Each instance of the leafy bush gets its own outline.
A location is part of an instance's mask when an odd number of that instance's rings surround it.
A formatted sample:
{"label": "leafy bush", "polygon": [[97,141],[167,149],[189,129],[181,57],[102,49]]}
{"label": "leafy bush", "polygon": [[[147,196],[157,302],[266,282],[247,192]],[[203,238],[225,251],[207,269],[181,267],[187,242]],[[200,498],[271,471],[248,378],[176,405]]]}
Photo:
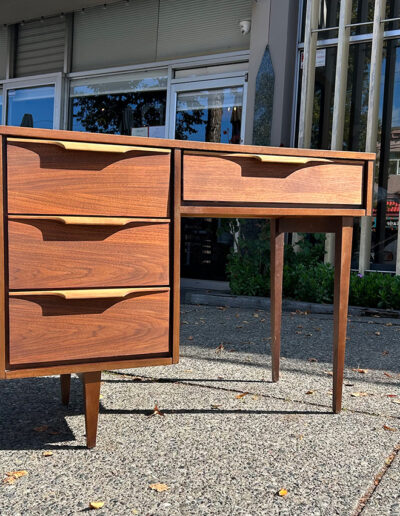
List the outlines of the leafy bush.
{"label": "leafy bush", "polygon": [[[305,235],[303,239],[298,242],[299,251],[295,253],[292,246],[285,246],[285,261],[283,281],[283,296],[303,301],[321,303],[332,303],[334,288],[334,270],[331,265],[323,263],[325,244],[325,234],[317,234],[312,236]],[[255,236],[248,237],[241,223],[235,227],[238,236],[235,247],[228,256],[227,273],[232,293],[237,295],[270,296],[270,269],[269,224],[263,221],[259,225],[259,233]],[[350,290],[349,301],[350,305],[383,308],[400,309],[400,276],[375,272],[364,275],[352,273],[350,279]]]}

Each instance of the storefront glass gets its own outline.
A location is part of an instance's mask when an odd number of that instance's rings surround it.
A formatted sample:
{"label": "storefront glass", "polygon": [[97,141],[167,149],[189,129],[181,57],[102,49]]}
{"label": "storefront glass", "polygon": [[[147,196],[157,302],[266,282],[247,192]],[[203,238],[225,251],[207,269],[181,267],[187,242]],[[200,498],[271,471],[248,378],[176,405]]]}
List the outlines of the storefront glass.
{"label": "storefront glass", "polygon": [[143,136],[150,136],[165,137],[167,88],[167,76],[157,71],[114,75],[74,80],[71,84],[70,96],[71,108],[71,119],[70,126],[72,130]]}
{"label": "storefront glass", "polygon": [[28,88],[10,89],[7,90],[7,110],[6,125],[53,129],[54,111],[54,101],[55,87],[51,85],[47,86],[41,86]]}

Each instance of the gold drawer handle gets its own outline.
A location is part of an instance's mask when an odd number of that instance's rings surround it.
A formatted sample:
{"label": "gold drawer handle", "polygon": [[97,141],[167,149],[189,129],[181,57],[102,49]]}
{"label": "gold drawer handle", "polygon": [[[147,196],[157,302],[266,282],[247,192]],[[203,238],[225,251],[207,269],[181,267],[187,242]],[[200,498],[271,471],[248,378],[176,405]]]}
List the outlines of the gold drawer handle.
{"label": "gold drawer handle", "polygon": [[134,146],[111,144],[107,144],[93,143],[70,141],[37,139],[21,138],[8,138],[8,141],[13,142],[25,143],[52,144],[63,148],[66,150],[99,152],[118,153],[124,153],[132,151],[137,151],[153,153],[161,153],[170,154],[171,150],[166,148],[165,148]]}
{"label": "gold drawer handle", "polygon": [[255,159],[264,163],[296,164],[306,164],[312,162],[332,162],[332,160],[321,158],[302,157],[292,156],[269,155],[261,154],[230,153],[223,153],[201,152],[189,151],[184,154],[195,155],[204,155],[218,157],[239,157],[250,158]]}
{"label": "gold drawer handle", "polygon": [[151,223],[168,223],[171,219],[154,219],[136,218],[114,217],[93,217],[71,216],[45,216],[37,215],[39,216],[29,215],[9,215],[9,220],[48,220],[57,222],[68,225],[90,225],[113,226],[124,226],[134,222]]}
{"label": "gold drawer handle", "polygon": [[145,287],[141,288],[124,288],[112,289],[114,288],[104,289],[64,290],[34,291],[26,291],[10,292],[9,297],[34,296],[53,296],[60,297],[67,300],[88,299],[117,298],[123,298],[134,293],[159,292],[169,291],[169,287]]}

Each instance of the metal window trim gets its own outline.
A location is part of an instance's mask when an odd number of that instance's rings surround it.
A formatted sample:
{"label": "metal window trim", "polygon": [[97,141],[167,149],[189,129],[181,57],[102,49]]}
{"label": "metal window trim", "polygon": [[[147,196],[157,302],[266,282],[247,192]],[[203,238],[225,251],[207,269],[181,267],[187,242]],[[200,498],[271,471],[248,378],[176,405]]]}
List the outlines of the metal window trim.
{"label": "metal window trim", "polygon": [[[368,41],[372,41],[373,37],[373,33],[367,33],[369,34],[351,35],[350,38],[350,44],[355,43]],[[338,43],[338,38],[332,38],[324,40],[317,40],[317,48],[325,47],[330,46],[336,46]],[[383,38],[386,39],[400,38],[400,29],[394,29],[396,30],[384,31]],[[304,49],[304,42],[299,42],[297,46],[298,50]],[[349,25],[350,29],[354,25]]]}
{"label": "metal window trim", "polygon": [[175,69],[179,69],[198,66],[202,66],[224,64],[247,61],[251,52],[247,50],[210,55],[201,56],[171,60],[160,61],[140,64],[117,67],[111,67],[88,71],[72,72],[67,74],[68,79],[82,78],[105,75],[128,73],[133,71],[155,69],[167,69],[170,65]]}
{"label": "metal window trim", "polygon": [[10,79],[3,81],[3,106],[2,119],[1,121],[2,125],[6,125],[7,113],[8,108],[7,101],[8,91],[12,89],[22,89],[32,87],[37,87],[51,85],[55,86],[54,96],[53,129],[60,129],[62,126],[62,98],[64,79],[64,75],[61,71],[56,73],[48,74],[44,74],[37,76]]}
{"label": "metal window trim", "polygon": [[[238,71],[236,72],[223,72],[219,74],[213,74],[193,77],[193,81],[198,82],[210,80],[221,79],[236,77],[245,77],[248,73],[248,71]],[[179,79],[171,79],[171,85],[178,84],[184,84],[192,81],[191,79],[187,77]]]}

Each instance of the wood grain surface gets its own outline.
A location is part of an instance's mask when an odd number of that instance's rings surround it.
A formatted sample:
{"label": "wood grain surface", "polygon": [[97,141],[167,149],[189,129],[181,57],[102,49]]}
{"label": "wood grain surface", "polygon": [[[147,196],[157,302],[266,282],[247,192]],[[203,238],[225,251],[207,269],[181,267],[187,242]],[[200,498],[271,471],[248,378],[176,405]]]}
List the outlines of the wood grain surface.
{"label": "wood grain surface", "polygon": [[375,160],[375,153],[369,153],[312,149],[305,149],[249,145],[229,144],[176,140],[156,138],[138,137],[82,132],[59,130],[55,130],[9,126],[0,126],[0,134],[17,137],[47,139],[72,141],[81,142],[93,142],[110,144],[138,146],[149,146],[161,148],[176,148],[207,151],[226,152],[252,153],[259,154],[270,154],[292,156],[304,156],[329,158],[348,159]]}
{"label": "wood grain surface", "polygon": [[123,155],[98,152],[67,151],[54,145],[15,142],[8,144],[8,193],[9,213],[42,214],[83,215],[159,217],[169,217],[169,210],[170,155],[166,154],[142,152],[130,152]]}
{"label": "wood grain surface", "polygon": [[183,167],[183,201],[237,202],[246,203],[282,203],[340,205],[357,205],[361,207],[363,199],[363,163],[352,163],[346,162],[302,165],[262,163],[253,159],[241,157],[220,157],[216,156],[184,154]]}
{"label": "wood grain surface", "polygon": [[54,296],[42,297],[29,296],[13,297],[9,299],[10,319],[9,356],[10,366],[34,363],[44,363],[91,359],[100,359],[137,356],[169,352],[169,291],[130,296],[123,299],[92,299],[66,300]]}
{"label": "wood grain surface", "polygon": [[8,224],[9,242],[9,279],[10,289],[26,289],[77,288],[132,286],[169,285],[169,224],[161,222],[157,223],[137,222],[120,227],[116,226],[68,225],[45,219],[35,220],[14,220],[10,215]]}

